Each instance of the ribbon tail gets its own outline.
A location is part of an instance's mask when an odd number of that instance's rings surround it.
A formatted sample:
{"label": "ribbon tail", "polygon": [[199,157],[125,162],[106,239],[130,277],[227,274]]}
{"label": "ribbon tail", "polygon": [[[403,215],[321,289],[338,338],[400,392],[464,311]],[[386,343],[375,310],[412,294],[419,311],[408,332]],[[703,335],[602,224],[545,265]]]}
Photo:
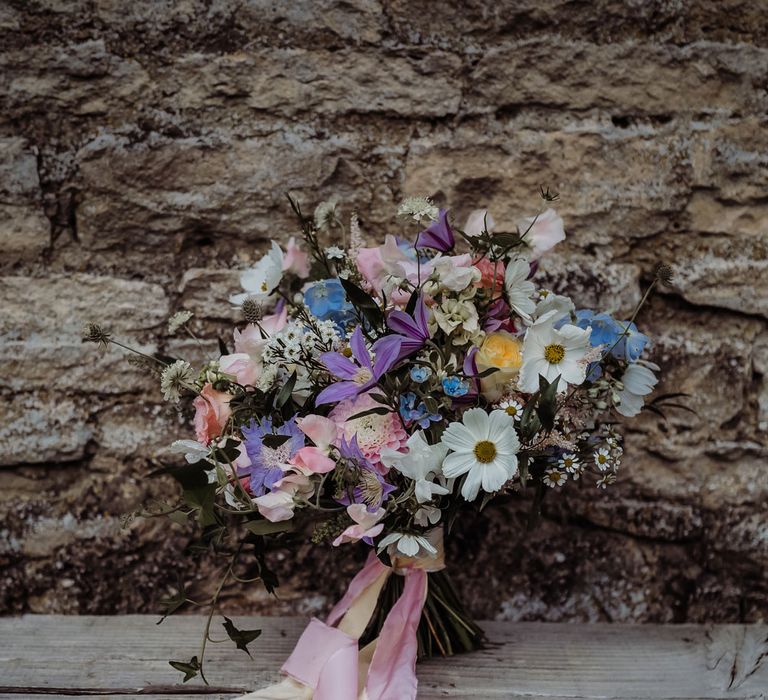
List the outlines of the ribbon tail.
{"label": "ribbon tail", "polygon": [[418,682],[415,671],[418,647],[417,642],[417,631],[427,594],[427,572],[422,569],[411,569],[406,573],[404,587],[402,594],[389,613],[381,629],[372,658],[365,687],[365,697],[369,700],[415,700]]}
{"label": "ribbon tail", "polygon": [[279,683],[270,686],[261,690],[249,693],[236,699],[237,700],[312,700],[313,694],[313,689],[298,682],[291,678],[287,678]]}

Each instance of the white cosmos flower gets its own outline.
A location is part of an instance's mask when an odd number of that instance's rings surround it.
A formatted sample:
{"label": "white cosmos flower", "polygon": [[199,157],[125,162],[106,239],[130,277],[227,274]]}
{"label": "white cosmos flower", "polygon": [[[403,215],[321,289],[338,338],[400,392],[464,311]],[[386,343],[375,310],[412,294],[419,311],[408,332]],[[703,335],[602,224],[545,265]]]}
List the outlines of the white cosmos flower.
{"label": "white cosmos flower", "polygon": [[523,258],[519,258],[507,264],[505,275],[505,287],[510,308],[520,315],[524,320],[530,320],[536,306],[535,302],[531,298],[535,292],[535,284],[528,279],[530,272],[530,266],[527,260]]}
{"label": "white cosmos flower", "polygon": [[652,370],[660,370],[659,366],[651,362],[639,361],[628,366],[621,379],[624,388],[616,393],[619,402],[615,407],[617,412],[626,417],[632,417],[639,414],[644,404],[644,397],[652,392],[658,381]]}
{"label": "white cosmos flower", "polygon": [[280,247],[273,241],[269,252],[262,257],[253,267],[242,272],[240,276],[240,282],[245,292],[230,297],[230,302],[239,306],[249,297],[253,297],[258,301],[264,300],[280,283],[283,273],[283,253]]}
{"label": "white cosmos flower", "polygon": [[446,495],[450,490],[433,482],[435,478],[440,473],[443,462],[448,450],[441,442],[430,446],[425,439],[423,431],[416,431],[407,441],[407,452],[400,452],[390,448],[382,448],[380,460],[385,466],[395,469],[405,476],[415,481],[415,493],[418,503],[426,503],[432,500],[435,495]]}
{"label": "white cosmos flower", "polygon": [[515,476],[518,470],[518,462],[516,454],[520,448],[520,443],[514,427],[514,419],[503,410],[494,410],[489,414],[481,408],[475,408],[465,411],[461,422],[453,422],[445,429],[441,440],[452,452],[443,461],[443,474],[450,478],[466,474],[461,492],[466,501],[473,501],[477,496],[480,488],[489,493],[499,490],[503,484]]}
{"label": "white cosmos flower", "polygon": [[563,317],[570,316],[570,313],[575,311],[575,305],[569,297],[549,292],[541,294],[541,298],[536,307],[532,315],[535,320],[554,310],[556,313],[549,317],[552,323],[554,323]]}
{"label": "white cosmos flower", "polygon": [[591,348],[589,340],[592,328],[583,329],[567,323],[558,330],[553,327],[552,318],[558,312],[550,311],[527,330],[523,347],[522,364],[518,381],[520,390],[529,394],[539,390],[539,374],[551,383],[559,374],[558,392],[565,392],[568,384],[580,385],[586,378],[586,363],[582,361]]}
{"label": "white cosmos flower", "polygon": [[403,533],[391,533],[383,538],[378,545],[378,552],[382,551],[391,545],[395,545],[396,551],[406,556],[413,557],[425,553],[432,557],[437,555],[437,550],[429,541],[425,536]]}

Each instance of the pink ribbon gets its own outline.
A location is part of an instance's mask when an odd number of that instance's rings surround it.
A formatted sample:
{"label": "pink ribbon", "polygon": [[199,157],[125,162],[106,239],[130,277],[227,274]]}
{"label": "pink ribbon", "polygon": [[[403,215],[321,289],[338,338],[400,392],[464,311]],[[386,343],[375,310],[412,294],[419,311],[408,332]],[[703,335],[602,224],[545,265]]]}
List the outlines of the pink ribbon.
{"label": "pink ribbon", "polygon": [[[417,655],[417,631],[427,594],[427,573],[423,568],[409,567],[402,572],[405,578],[403,592],[387,616],[377,639],[365,680],[363,693],[359,693],[361,658],[357,638],[336,626],[341,624],[362,634],[371,617],[378,592],[392,569],[383,565],[372,552],[363,568],[354,578],[344,595],[331,612],[325,623],[315,618],[311,620],[281,671],[298,683],[295,687],[288,679],[281,684],[279,698],[311,698],[315,700],[357,700],[362,697],[368,700],[415,700],[417,691],[415,667]],[[243,697],[254,700],[277,697],[278,685]],[[352,610],[353,621],[345,617]],[[376,584],[378,589],[368,590]]]}

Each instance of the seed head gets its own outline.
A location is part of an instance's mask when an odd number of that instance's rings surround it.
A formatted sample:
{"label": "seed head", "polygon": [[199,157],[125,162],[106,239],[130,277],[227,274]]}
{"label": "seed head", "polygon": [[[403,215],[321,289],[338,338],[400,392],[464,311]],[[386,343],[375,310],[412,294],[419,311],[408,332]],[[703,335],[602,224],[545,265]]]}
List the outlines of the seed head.
{"label": "seed head", "polygon": [[111,333],[98,324],[94,323],[87,323],[83,331],[83,341],[92,342],[98,344],[102,350],[106,350],[111,340]]}
{"label": "seed head", "polygon": [[248,297],[243,301],[242,308],[243,316],[248,323],[258,323],[263,319],[264,313],[262,304],[253,297]]}
{"label": "seed head", "polygon": [[669,265],[660,261],[654,268],[654,275],[661,283],[667,286],[671,286],[673,284],[674,272],[673,268]]}

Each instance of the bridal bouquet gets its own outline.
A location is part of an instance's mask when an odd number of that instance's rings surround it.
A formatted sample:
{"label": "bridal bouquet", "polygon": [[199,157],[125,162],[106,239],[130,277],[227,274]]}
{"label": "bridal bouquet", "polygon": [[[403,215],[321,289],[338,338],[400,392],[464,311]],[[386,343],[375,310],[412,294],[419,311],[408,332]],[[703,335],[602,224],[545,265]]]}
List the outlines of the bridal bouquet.
{"label": "bridal bouquet", "polygon": [[[212,599],[201,651],[188,662],[170,662],[188,678],[203,672],[205,648],[219,592],[249,565],[271,592],[277,584],[266,555],[269,543],[368,548],[369,559],[325,622],[313,618],[284,667],[284,681],[247,697],[255,698],[382,699],[416,697],[416,656],[447,655],[481,647],[483,632],[468,616],[444,569],[443,543],[456,519],[480,512],[491,499],[511,494],[529,495],[535,514],[545,493],[571,484],[604,490],[616,480],[623,452],[618,418],[638,415],[656,384],[658,367],[643,357],[649,341],[633,321],[654,285],[671,281],[671,269],[660,264],[642,301],[628,320],[598,310],[577,308],[570,298],[536,285],[539,259],[565,237],[562,220],[549,205],[557,196],[542,190],[544,205],[538,215],[519,221],[515,231],[499,231],[487,210],[473,211],[461,230],[448,214],[424,198],[409,198],[399,207],[400,232],[371,247],[365,243],[356,214],[344,218],[336,201],[323,203],[308,217],[291,198],[302,237],[272,248],[240,277],[243,292],[230,297],[244,317],[230,342],[220,342],[219,352],[202,366],[166,356],[139,356],[138,363],[157,370],[166,400],[176,403],[191,400],[196,438],[176,441],[171,448],[186,459],[159,470],[176,478],[182,487],[179,502],[152,506],[143,513],[199,522],[204,545],[228,556],[222,579]],[[224,617],[227,634],[245,652],[259,630],[240,630]],[[86,330],[87,340],[123,345],[103,328],[92,323]],[[169,322],[169,332],[191,331],[189,312],[177,313]],[[168,603],[169,613],[190,601],[182,588]]]}

